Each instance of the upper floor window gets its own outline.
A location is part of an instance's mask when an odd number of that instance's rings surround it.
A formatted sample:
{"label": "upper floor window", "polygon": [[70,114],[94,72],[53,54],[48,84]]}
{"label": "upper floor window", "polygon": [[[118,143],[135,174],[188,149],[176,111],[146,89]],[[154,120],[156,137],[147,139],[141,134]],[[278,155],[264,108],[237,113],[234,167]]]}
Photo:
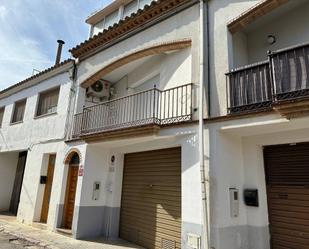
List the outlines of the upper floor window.
{"label": "upper floor window", "polygon": [[118,17],[119,13],[119,11],[117,10],[113,12],[105,17],[105,19],[104,28],[106,29],[110,26],[111,26],[115,23],[119,21]]}
{"label": "upper floor window", "polygon": [[2,124],[4,113],[5,108],[3,107],[1,107],[0,110],[0,126],[1,128]]}
{"label": "upper floor window", "polygon": [[39,116],[47,114],[55,113],[57,110],[58,101],[59,95],[60,87],[58,87],[41,93],[40,92],[38,103],[36,116]]}
{"label": "upper floor window", "polygon": [[138,7],[138,2],[139,1],[135,0],[130,3],[124,6],[123,17],[124,19],[126,16],[130,16],[132,13],[137,11]]}
{"label": "upper floor window", "polygon": [[13,114],[12,118],[11,123],[15,123],[23,121],[25,109],[26,103],[26,99],[22,100],[21,100],[17,102],[15,102]]}

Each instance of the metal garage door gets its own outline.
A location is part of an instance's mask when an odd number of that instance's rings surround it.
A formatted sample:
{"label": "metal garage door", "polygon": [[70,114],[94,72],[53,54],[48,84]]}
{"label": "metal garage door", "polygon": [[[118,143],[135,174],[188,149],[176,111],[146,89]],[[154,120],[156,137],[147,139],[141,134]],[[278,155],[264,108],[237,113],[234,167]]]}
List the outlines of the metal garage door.
{"label": "metal garage door", "polygon": [[181,248],[181,148],[168,149],[137,153],[129,154],[125,155],[122,197],[120,227],[120,237],[149,249],[160,248],[166,248],[170,249],[177,248]]}
{"label": "metal garage door", "polygon": [[266,176],[268,197],[268,202],[271,238],[272,249],[309,249],[309,143],[301,143],[303,144],[286,145],[266,147],[264,151]]}

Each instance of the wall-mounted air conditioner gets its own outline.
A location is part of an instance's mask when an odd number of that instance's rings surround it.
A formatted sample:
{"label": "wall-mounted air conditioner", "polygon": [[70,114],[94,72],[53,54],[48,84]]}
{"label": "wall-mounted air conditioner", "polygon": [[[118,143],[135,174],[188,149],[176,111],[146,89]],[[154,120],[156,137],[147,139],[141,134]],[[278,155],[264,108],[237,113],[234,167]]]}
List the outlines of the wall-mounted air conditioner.
{"label": "wall-mounted air conditioner", "polygon": [[103,80],[99,80],[94,83],[94,84],[87,88],[86,93],[87,93],[87,97],[107,98],[111,97],[110,96],[110,82]]}

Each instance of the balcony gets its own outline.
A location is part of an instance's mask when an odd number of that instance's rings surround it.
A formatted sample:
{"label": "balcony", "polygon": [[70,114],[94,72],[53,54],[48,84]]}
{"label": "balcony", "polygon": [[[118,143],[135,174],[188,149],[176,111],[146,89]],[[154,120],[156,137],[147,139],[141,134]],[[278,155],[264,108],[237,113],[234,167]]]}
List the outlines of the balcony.
{"label": "balcony", "polygon": [[80,138],[84,139],[98,136],[113,132],[120,132],[130,130],[139,131],[135,128],[158,127],[192,121],[193,83],[181,86],[162,91],[156,88],[112,100],[88,107],[83,109],[83,112],[75,115],[74,119],[72,135],[72,139]]}
{"label": "balcony", "polygon": [[256,111],[260,111],[266,108],[273,108],[279,112],[284,116],[294,116],[294,114],[308,112],[309,90],[309,44],[305,44],[288,48],[274,52],[270,52],[268,55],[269,60],[264,62],[259,63],[233,70],[227,73],[227,91],[228,113],[232,114],[237,113],[242,113]]}

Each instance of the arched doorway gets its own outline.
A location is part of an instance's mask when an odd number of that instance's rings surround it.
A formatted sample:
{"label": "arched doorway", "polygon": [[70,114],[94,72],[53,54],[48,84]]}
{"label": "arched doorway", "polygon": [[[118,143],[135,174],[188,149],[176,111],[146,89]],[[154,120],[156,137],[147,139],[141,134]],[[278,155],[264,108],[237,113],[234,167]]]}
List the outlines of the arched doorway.
{"label": "arched doorway", "polygon": [[66,160],[68,167],[67,181],[66,188],[65,197],[64,208],[62,224],[62,227],[66,229],[72,229],[72,224],[74,212],[75,199],[78,177],[78,173],[80,161],[80,157],[78,153],[74,151],[69,154],[69,155]]}

